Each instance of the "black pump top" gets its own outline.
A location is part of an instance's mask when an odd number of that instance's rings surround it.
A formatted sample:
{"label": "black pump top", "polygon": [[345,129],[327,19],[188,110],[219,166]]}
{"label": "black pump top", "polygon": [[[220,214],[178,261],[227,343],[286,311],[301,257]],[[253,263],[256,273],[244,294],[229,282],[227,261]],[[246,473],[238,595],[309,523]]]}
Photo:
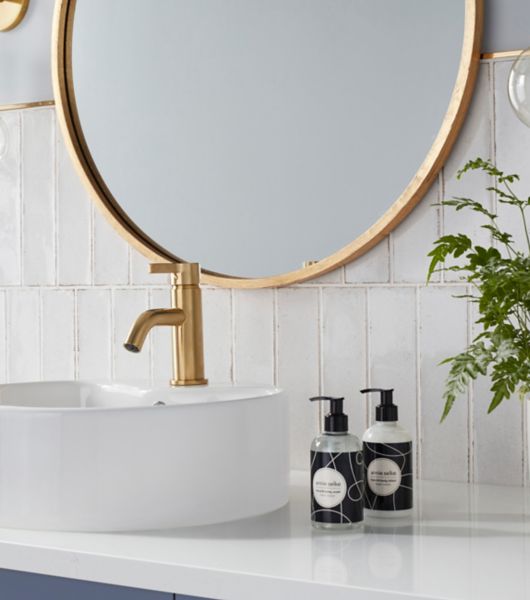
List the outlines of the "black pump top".
{"label": "black pump top", "polygon": [[348,432],[348,416],[343,411],[343,405],[344,397],[315,396],[310,398],[310,401],[330,401],[330,412],[325,415],[324,424],[324,431],[328,433]]}
{"label": "black pump top", "polygon": [[398,407],[393,402],[393,389],[369,388],[361,390],[361,393],[377,392],[381,394],[381,403],[376,406],[376,421],[398,421]]}

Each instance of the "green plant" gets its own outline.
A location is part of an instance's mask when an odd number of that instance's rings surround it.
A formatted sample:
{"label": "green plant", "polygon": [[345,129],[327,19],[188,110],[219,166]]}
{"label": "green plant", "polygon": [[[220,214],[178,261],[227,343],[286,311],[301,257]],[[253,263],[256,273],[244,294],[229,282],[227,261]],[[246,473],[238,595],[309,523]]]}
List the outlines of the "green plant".
{"label": "green plant", "polygon": [[442,202],[444,206],[453,207],[456,211],[469,210],[482,214],[485,221],[483,228],[489,231],[492,244],[488,247],[477,246],[466,234],[446,235],[438,239],[433,250],[428,254],[431,258],[427,281],[429,282],[434,272],[442,269],[459,272],[470,287],[470,293],[459,296],[477,304],[479,316],[476,322],[481,329],[465,351],[444,360],[441,364],[450,364],[450,369],[446,382],[443,396],[445,403],[441,421],[447,417],[458,395],[465,392],[470,382],[480,375],[489,375],[491,379],[491,390],[493,394],[488,410],[488,414],[517,390],[522,400],[530,391],[530,235],[525,211],[530,207],[530,198],[520,199],[511,188],[520,177],[515,174],[505,174],[489,161],[478,158],[467,163],[458,173],[459,180],[465,172],[480,170],[494,178],[496,185],[486,189],[495,193],[498,202],[509,206],[520,213],[522,223],[523,243],[524,250],[516,246],[513,235],[500,229],[497,214],[492,212],[483,204],[469,198],[456,197]]}

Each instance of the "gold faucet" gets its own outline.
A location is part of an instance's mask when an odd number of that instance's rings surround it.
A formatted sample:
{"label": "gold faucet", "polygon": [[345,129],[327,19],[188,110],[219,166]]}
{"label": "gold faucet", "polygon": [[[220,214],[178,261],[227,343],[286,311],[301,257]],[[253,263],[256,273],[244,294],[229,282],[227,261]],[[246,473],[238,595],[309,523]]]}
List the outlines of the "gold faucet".
{"label": "gold faucet", "polygon": [[150,330],[156,326],[172,326],[173,350],[173,377],[170,381],[171,386],[203,385],[209,381],[204,377],[203,336],[202,319],[202,308],[200,284],[200,269],[198,263],[155,263],[150,265],[150,273],[171,273],[171,286],[172,308],[147,310],[140,314],[133,325],[123,347],[132,352],[140,352]]}

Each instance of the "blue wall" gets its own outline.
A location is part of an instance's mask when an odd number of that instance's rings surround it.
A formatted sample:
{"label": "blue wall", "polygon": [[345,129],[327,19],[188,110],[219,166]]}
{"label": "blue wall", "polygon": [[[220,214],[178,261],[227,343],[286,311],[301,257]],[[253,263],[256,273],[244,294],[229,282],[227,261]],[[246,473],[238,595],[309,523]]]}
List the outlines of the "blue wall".
{"label": "blue wall", "polygon": [[484,23],[483,52],[493,52],[523,49],[530,46],[530,0],[484,0],[485,19]]}

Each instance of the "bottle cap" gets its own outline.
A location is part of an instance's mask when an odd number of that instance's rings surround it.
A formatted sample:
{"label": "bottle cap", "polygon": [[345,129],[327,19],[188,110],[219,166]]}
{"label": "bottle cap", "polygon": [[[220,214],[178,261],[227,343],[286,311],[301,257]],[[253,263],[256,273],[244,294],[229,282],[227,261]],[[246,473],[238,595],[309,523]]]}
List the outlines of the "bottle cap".
{"label": "bottle cap", "polygon": [[310,401],[330,401],[330,412],[325,415],[324,424],[324,431],[328,433],[348,432],[348,416],[343,411],[343,405],[344,397],[315,396],[310,398]]}
{"label": "bottle cap", "polygon": [[361,390],[361,393],[367,393],[376,392],[380,393],[381,400],[379,405],[376,406],[376,421],[383,421],[390,422],[398,420],[398,407],[393,402],[393,389],[369,388]]}

